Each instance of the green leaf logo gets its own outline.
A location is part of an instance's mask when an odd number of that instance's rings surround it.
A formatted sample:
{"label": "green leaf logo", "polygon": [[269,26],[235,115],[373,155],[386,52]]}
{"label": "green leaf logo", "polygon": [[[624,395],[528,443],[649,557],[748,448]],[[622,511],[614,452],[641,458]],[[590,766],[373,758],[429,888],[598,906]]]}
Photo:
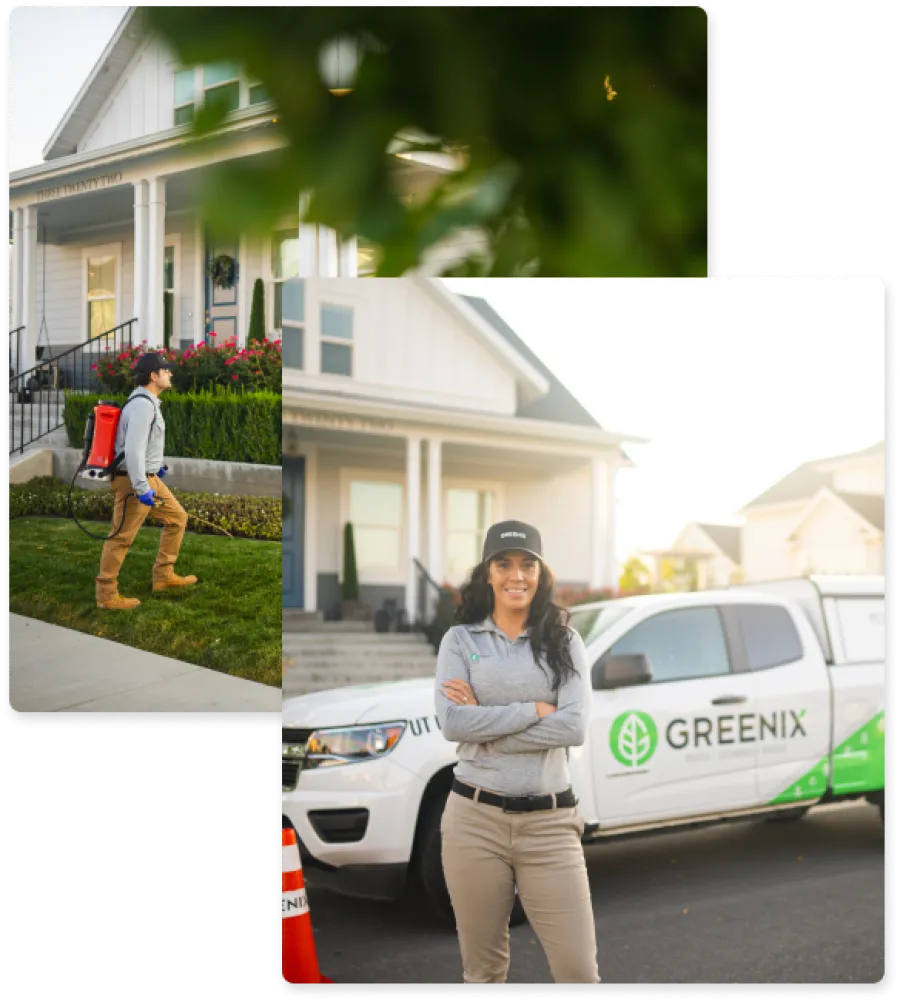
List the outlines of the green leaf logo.
{"label": "green leaf logo", "polygon": [[647,762],[655,752],[658,742],[658,730],[651,716],[641,711],[632,710],[621,714],[613,722],[610,733],[610,748],[615,758],[624,766],[635,768]]}

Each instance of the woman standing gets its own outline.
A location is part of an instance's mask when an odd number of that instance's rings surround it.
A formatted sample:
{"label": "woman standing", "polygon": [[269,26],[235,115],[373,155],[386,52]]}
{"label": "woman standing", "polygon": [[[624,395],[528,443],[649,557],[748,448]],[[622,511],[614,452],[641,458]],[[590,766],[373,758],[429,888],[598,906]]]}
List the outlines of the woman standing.
{"label": "woman standing", "polygon": [[517,889],[530,924],[540,938],[555,982],[598,983],[593,913],[581,839],[585,827],[570,786],[567,747],[584,743],[591,703],[587,659],[581,638],[567,626],[569,614],[551,600],[555,578],[543,562],[540,535],[534,527],[514,520],[493,525],[486,534],[482,559],[463,588],[456,626],[443,637],[438,657],[436,703],[443,736],[458,743],[458,763],[441,824],[443,869],[455,915],[466,983],[505,983],[509,964],[509,916]]}

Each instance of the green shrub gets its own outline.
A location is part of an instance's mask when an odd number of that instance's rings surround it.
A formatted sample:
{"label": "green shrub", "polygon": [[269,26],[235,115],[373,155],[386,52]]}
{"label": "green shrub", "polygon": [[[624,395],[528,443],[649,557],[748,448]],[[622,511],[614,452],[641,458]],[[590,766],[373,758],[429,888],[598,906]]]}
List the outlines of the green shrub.
{"label": "green shrub", "polygon": [[[237,537],[275,541],[280,540],[282,535],[281,498],[222,495],[181,491],[173,489],[173,493],[187,513],[205,520]],[[20,485],[10,485],[10,519],[35,515],[61,517],[68,516],[68,485],[51,477],[39,477]],[[113,511],[113,492],[105,490],[88,490],[76,487],[72,492],[72,508],[79,521],[94,521],[110,523]],[[189,517],[188,530],[199,533],[221,535],[212,527]]]}
{"label": "green shrub", "polygon": [[343,572],[341,586],[342,598],[347,601],[359,600],[359,584],[352,522],[347,522],[344,527],[343,542]]}
{"label": "green shrub", "polygon": [[[192,393],[168,392],[161,397],[161,406],[166,425],[166,455],[181,457],[272,465],[280,465],[282,452],[282,399],[280,394],[268,391],[240,392],[214,387],[207,391]],[[63,417],[70,447],[82,449],[85,423],[89,414],[101,398],[121,404],[128,396],[67,393],[65,399]]]}

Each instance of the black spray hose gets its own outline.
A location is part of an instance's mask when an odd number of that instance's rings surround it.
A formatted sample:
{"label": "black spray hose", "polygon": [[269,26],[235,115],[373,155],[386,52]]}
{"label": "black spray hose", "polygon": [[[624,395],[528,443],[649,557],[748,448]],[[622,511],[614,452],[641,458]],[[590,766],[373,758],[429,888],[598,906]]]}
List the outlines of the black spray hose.
{"label": "black spray hose", "polygon": [[122,530],[127,512],[127,505],[129,500],[136,497],[133,492],[126,496],[121,520],[118,527],[109,535],[100,535],[94,534],[87,530],[78,520],[74,513],[72,506],[72,494],[74,487],[75,481],[86,465],[83,461],[76,471],[69,488],[68,495],[68,513],[78,527],[88,536],[93,539],[100,540],[106,540],[113,539]]}

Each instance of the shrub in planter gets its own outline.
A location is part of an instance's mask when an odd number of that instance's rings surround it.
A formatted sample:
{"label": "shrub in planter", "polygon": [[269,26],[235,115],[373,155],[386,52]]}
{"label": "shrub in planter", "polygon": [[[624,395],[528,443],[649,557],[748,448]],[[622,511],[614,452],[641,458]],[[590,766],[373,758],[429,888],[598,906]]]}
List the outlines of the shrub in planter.
{"label": "shrub in planter", "polygon": [[250,317],[247,338],[248,345],[262,343],[265,339],[265,319],[264,286],[261,278],[257,278],[254,283],[252,295]]}
{"label": "shrub in planter", "polygon": [[[280,466],[282,451],[282,400],[280,394],[266,391],[236,392],[213,386],[209,391],[193,393],[166,393],[160,400],[166,424],[166,453],[171,456]],[[82,449],[85,421],[98,401],[104,398],[120,404],[128,397],[122,394],[66,394],[63,412],[70,447]]]}
{"label": "shrub in planter", "polygon": [[[214,525],[207,525],[189,517],[188,530],[198,533],[220,535],[213,526],[217,526],[236,537],[276,541],[282,539],[281,499],[277,497],[262,497],[212,494],[172,490],[179,502],[188,513]],[[10,518],[33,516],[67,517],[68,513],[68,499],[69,485],[50,477],[39,477],[20,485],[9,485]],[[113,511],[113,492],[76,488],[72,492],[72,508],[79,521],[94,521],[110,523]]]}
{"label": "shrub in planter", "polygon": [[369,621],[372,617],[372,609],[367,605],[359,601],[359,586],[353,529],[352,523],[348,522],[344,525],[343,542],[343,571],[341,585],[341,617],[345,620],[356,620]]}

